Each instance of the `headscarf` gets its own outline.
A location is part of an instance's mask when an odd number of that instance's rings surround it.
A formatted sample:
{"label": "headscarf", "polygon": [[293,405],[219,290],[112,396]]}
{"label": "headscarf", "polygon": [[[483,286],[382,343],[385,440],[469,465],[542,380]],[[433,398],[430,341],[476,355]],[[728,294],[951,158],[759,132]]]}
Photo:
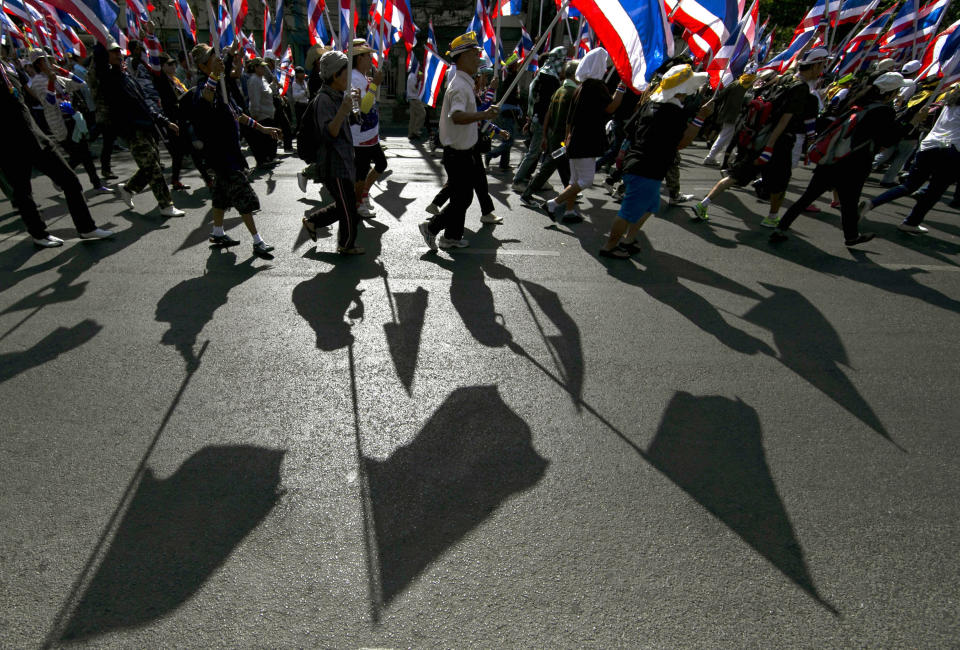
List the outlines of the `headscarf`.
{"label": "headscarf", "polygon": [[601,79],[606,72],[609,56],[606,50],[602,46],[589,51],[583,58],[578,65],[575,77],[577,81],[582,82],[588,79]]}

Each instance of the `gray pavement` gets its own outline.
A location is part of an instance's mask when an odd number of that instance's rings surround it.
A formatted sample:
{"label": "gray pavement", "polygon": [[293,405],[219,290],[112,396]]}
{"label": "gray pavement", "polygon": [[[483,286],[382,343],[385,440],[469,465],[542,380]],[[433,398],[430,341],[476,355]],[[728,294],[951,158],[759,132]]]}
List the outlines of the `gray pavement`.
{"label": "gray pavement", "polygon": [[[713,206],[710,224],[692,224],[685,209],[667,209],[645,226],[642,255],[630,262],[602,261],[595,255],[617,207],[596,187],[584,193],[585,223],[559,227],[520,205],[507,180],[491,175],[491,191],[505,225],[481,228],[476,204],[467,216],[471,250],[427,254],[415,226],[441,181],[440,164],[397,137],[386,141],[393,173],[372,193],[380,215],[359,235],[368,255],[344,260],[335,254],[335,228],[314,246],[300,229],[300,216],[320,202],[316,186],[299,193],[294,158],[255,181],[264,209],[257,217],[262,235],[278,247],[273,261],[251,257],[249,236],[232,213],[229,232],[243,243],[227,252],[209,250],[208,194],[192,171],[193,193],[174,195],[188,216],[171,220],[127,210],[111,196],[90,198],[98,224],[118,229],[114,241],[81,242],[48,180],[34,182],[53,233],[69,239],[62,249],[35,251],[8,201],[0,203],[0,647],[87,644],[106,647],[957,647],[960,642],[960,514],[957,350],[960,343],[960,218],[942,202],[929,217],[930,235],[912,238],[894,229],[910,200],[874,210],[864,228],[880,235],[858,251],[844,248],[835,209],[800,218],[789,242],[772,249],[759,222],[766,209],[748,190],[730,193]],[[696,164],[705,152],[699,144],[684,153],[684,189],[702,195],[719,174]],[[130,158],[119,156],[116,170],[130,174]],[[150,193],[137,196],[138,209],[154,205]],[[810,175],[799,171],[790,197]]]}

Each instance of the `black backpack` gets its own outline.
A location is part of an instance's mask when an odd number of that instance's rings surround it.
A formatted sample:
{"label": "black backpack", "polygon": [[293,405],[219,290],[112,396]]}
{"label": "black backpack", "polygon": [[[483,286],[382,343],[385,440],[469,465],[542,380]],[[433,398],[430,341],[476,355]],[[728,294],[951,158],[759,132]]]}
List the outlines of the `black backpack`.
{"label": "black backpack", "polygon": [[303,118],[298,126],[296,133],[296,153],[299,158],[308,164],[316,162],[319,148],[319,136],[315,119],[317,103],[321,92],[317,92],[310,100],[303,114]]}
{"label": "black backpack", "polygon": [[781,115],[784,100],[789,91],[793,90],[799,83],[794,81],[773,86],[764,90],[747,103],[741,116],[737,129],[736,141],[741,151],[749,151],[760,152],[765,147],[770,135]]}

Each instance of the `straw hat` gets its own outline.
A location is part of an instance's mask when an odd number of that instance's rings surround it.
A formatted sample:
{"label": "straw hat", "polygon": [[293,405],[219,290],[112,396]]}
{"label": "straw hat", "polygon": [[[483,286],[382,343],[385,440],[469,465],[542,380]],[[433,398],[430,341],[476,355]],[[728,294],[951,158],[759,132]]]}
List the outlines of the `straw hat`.
{"label": "straw hat", "polygon": [[330,49],[324,47],[319,44],[314,44],[306,53],[304,67],[308,70],[312,70],[316,61],[325,53]]}
{"label": "straw hat", "polygon": [[692,68],[688,63],[670,68],[663,77],[660,83],[658,91],[650,97],[651,101],[658,102],[665,102],[678,95],[685,95],[693,93],[700,89],[710,76],[706,72],[694,73]]}
{"label": "straw hat", "polygon": [[477,40],[475,32],[471,31],[459,36],[452,40],[450,45],[451,49],[446,53],[449,58],[454,59],[462,53],[472,50],[483,51]]}
{"label": "straw hat", "polygon": [[349,52],[350,57],[366,54],[370,54],[374,52],[374,49],[370,47],[363,38],[355,38],[352,42]]}

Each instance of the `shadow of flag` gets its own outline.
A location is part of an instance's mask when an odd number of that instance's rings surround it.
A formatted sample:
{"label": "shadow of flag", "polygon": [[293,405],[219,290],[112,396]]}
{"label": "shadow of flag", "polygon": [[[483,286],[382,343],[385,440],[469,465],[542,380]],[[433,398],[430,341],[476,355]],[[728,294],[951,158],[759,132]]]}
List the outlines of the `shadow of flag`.
{"label": "shadow of flag", "polygon": [[786,576],[834,615],[837,611],[819,595],[806,566],[803,551],[778,493],[765,458],[760,422],[755,410],[743,402],[719,396],[698,397],[685,392],[677,392],[670,401],[654,439],[646,452],[648,461],[738,535]]}
{"label": "shadow of flag", "polygon": [[106,554],[64,629],[61,640],[76,640],[103,634],[115,629],[140,626],[161,618],[187,601],[226,560],[237,545],[266,517],[280,497],[280,470],[285,451],[252,446],[209,446],[195,453],[169,478],[159,479],[147,468]]}
{"label": "shadow of flag", "polygon": [[368,489],[368,543],[377,573],[379,589],[377,609],[387,605],[408,586],[422,571],[483,521],[511,496],[534,486],[543,476],[549,463],[533,449],[531,431],[524,421],[505,404],[496,386],[477,386],[458,389],[449,395],[412,442],[382,462],[364,457]]}

